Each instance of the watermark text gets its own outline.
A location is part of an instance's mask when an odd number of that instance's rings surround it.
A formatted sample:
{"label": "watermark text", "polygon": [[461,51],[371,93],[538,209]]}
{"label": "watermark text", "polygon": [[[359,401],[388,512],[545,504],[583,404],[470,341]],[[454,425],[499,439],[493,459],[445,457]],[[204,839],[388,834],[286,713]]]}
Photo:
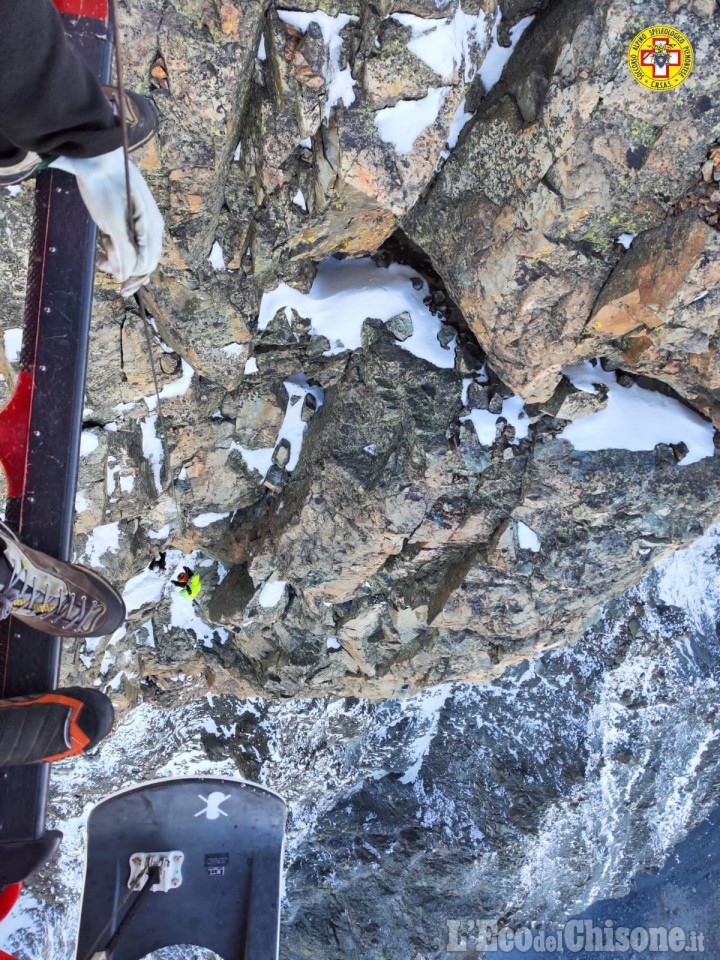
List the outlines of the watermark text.
{"label": "watermark text", "polygon": [[649,926],[629,927],[618,925],[613,920],[595,921],[588,919],[571,920],[552,929],[542,928],[534,924],[516,928],[502,925],[491,919],[476,919],[466,918],[447,920],[448,937],[446,947],[448,953],[463,953],[473,949],[488,955],[511,952],[558,953],[627,953],[631,951],[637,954],[705,952],[704,933],[696,931],[688,931],[681,927]]}

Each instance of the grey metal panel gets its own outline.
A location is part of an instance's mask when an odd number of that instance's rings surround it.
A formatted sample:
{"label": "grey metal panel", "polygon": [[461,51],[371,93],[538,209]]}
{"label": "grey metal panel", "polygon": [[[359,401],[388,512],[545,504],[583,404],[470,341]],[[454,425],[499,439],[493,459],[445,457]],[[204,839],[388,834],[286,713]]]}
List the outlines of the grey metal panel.
{"label": "grey metal panel", "polygon": [[[25,544],[65,560],[70,557],[95,265],[96,229],[81,198],[73,176],[50,169],[37,177],[20,368],[22,376],[32,376],[32,397],[28,424],[15,412],[3,411],[0,417],[18,426],[17,440],[23,451],[23,496],[7,499],[7,522],[18,531]],[[0,884],[24,880],[52,854],[60,834],[46,831],[45,820],[49,767],[45,765],[0,768]],[[57,686],[61,642],[11,618],[0,624],[0,697],[6,698],[50,691]],[[63,16],[64,27],[83,57],[102,81],[110,78],[110,47],[106,4],[91,5],[93,16]],[[2,443],[7,444],[10,433],[4,434]]]}

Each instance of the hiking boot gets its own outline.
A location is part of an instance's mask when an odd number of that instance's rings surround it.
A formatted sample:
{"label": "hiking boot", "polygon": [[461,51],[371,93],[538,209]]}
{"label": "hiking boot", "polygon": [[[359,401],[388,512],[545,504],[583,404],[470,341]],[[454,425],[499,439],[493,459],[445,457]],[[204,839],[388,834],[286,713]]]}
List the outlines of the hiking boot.
{"label": "hiking boot", "polygon": [[0,521],[0,574],[6,581],[0,588],[0,620],[12,615],[40,632],[63,637],[95,637],[113,633],[125,621],[125,605],[121,596],[108,581],[90,569],[58,560],[22,544],[8,526]]}
{"label": "hiking boot", "polygon": [[[158,113],[153,103],[147,98],[133,91],[125,90],[124,101],[123,100],[125,125],[127,133],[128,147],[130,152],[144,145],[155,135],[158,125]],[[120,123],[120,94],[118,89],[104,84],[102,89],[112,108],[116,118]]]}
{"label": "hiking boot", "polygon": [[[148,98],[126,89],[123,103],[128,142],[128,148],[130,152],[146,144],[155,135],[158,125],[158,114],[152,102]],[[11,167],[0,167],[0,187],[9,187],[25,181],[35,175],[41,167],[46,166],[57,157],[42,158],[34,153],[28,153],[21,161]],[[112,108],[116,120],[120,123],[120,94],[116,87],[102,85],[103,91]]]}
{"label": "hiking boot", "polygon": [[108,697],[96,690],[76,687],[58,689],[50,693],[0,700],[0,767],[51,762],[84,753],[98,744],[111,730],[114,717],[113,707]]}
{"label": "hiking boot", "polygon": [[32,152],[26,154],[24,158],[15,165],[4,167],[0,167],[0,187],[9,187],[28,179],[34,175],[42,161],[40,156]]}

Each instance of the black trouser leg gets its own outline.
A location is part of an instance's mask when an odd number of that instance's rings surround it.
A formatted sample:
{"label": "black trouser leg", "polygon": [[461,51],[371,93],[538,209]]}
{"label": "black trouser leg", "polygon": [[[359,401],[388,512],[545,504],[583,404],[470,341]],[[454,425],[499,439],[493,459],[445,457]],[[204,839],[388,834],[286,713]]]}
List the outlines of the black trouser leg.
{"label": "black trouser leg", "polygon": [[0,128],[6,138],[18,147],[45,156],[93,157],[118,149],[122,141],[119,126],[98,81],[67,38],[61,18],[50,0],[0,0]]}
{"label": "black trouser leg", "polygon": [[23,159],[27,152],[12,143],[0,132],[0,168],[13,166],[18,163]]}
{"label": "black trouser leg", "polygon": [[6,586],[10,583],[12,576],[12,571],[10,565],[3,554],[0,554],[0,591],[4,590]]}

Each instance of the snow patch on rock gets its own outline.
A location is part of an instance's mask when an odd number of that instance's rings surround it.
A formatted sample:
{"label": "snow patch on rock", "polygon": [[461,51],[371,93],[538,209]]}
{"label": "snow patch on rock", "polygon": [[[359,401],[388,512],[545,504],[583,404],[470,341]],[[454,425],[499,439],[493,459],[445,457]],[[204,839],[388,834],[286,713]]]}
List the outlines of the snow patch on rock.
{"label": "snow patch on rock", "polygon": [[6,357],[9,362],[13,364],[18,362],[20,358],[22,341],[23,328],[9,328],[3,332],[4,348]]}
{"label": "snow patch on rock", "polygon": [[230,516],[230,511],[226,512],[207,512],[199,515],[193,519],[193,525],[198,528],[205,528]]}
{"label": "snow patch on rock", "polygon": [[484,59],[479,71],[484,86],[488,93],[498,81],[506,64],[510,58],[518,42],[522,35],[534,19],[534,16],[527,16],[520,20],[515,26],[510,29],[511,47],[500,47],[497,36],[501,16],[495,20],[492,30],[492,40],[490,48]]}
{"label": "snow patch on rock", "polygon": [[451,87],[431,87],[425,97],[417,100],[400,100],[395,105],[377,111],[374,120],[380,139],[393,145],[398,155],[408,155],[412,150],[415,142],[427,128],[435,122],[449,92]]}
{"label": "snow patch on rock", "polygon": [[[160,397],[161,401],[167,400],[185,395],[189,389],[195,372],[189,362],[182,358],[182,372],[179,378],[164,386],[160,392]],[[157,402],[157,398],[154,394],[143,397],[149,411],[156,410]]]}
{"label": "snow patch on rock", "polygon": [[385,322],[405,311],[411,314],[414,334],[398,346],[440,368],[451,369],[454,365],[454,349],[444,350],[436,337],[442,325],[440,320],[431,314],[423,299],[428,296],[429,289],[425,280],[417,291],[411,282],[420,275],[409,266],[392,262],[387,268],[378,267],[370,257],[342,261],[330,258],[321,262],[311,289],[307,294],[282,283],[274,290],[265,293],[260,306],[258,328],[263,331],[279,310],[295,308],[298,314],[311,320],[310,336],[325,336],[331,343],[329,355],[360,348],[362,326],[367,317],[377,318]]}
{"label": "snow patch on rock", "polygon": [[258,597],[258,601],[261,606],[268,609],[276,606],[282,599],[285,593],[287,585],[285,581],[275,580],[277,581],[271,581],[263,585]]}
{"label": "snow patch on rock", "polygon": [[92,568],[101,566],[105,555],[109,553],[116,553],[120,546],[120,540],[119,521],[97,526],[88,536],[84,550],[81,556],[86,564]]}
{"label": "snow patch on rock", "polygon": [[150,464],[157,492],[162,491],[161,473],[163,458],[163,447],[161,439],[157,436],[156,429],[158,418],[157,413],[140,420],[143,454]]}
{"label": "snow patch on rock", "polygon": [[412,30],[412,38],[407,45],[408,49],[420,59],[446,82],[453,82],[464,63],[464,81],[470,83],[477,69],[476,47],[485,43],[487,32],[486,14],[481,9],[476,16],[468,14],[459,7],[454,17],[446,19],[423,18],[413,14],[401,13],[391,14],[393,19]]}
{"label": "snow patch on rock", "polygon": [[535,532],[522,521],[517,521],[517,526],[518,544],[521,549],[527,549],[533,552],[539,552],[541,548],[541,544],[539,538]]}
{"label": "snow patch on rock", "polygon": [[212,246],[208,260],[215,271],[223,272],[227,269],[222,249],[219,242],[215,241]]}
{"label": "snow patch on rock", "polygon": [[350,66],[340,69],[340,58],[343,42],[341,35],[342,30],[350,23],[359,20],[357,16],[342,14],[333,17],[319,10],[308,13],[304,12],[279,10],[278,15],[280,19],[305,33],[312,22],[316,23],[320,28],[327,51],[323,72],[327,86],[327,99],[323,119],[328,119],[334,106],[341,101],[347,109],[355,100],[354,83]]}
{"label": "snow patch on rock", "polygon": [[675,399],[658,392],[644,389],[636,384],[626,388],[618,384],[615,373],[604,371],[598,362],[595,366],[590,362],[567,368],[564,372],[573,385],[586,392],[597,393],[595,384],[604,384],[608,391],[608,404],[602,411],[591,414],[569,424],[559,436],[571,443],[577,450],[590,451],[608,449],[651,450],[659,443],[685,443],[690,451],[678,464],[684,466],[714,455],[714,430],[713,425]]}
{"label": "snow patch on rock", "polygon": [[166,576],[156,570],[145,569],[128,580],[123,591],[123,595],[128,615],[146,605],[153,605],[159,603],[162,598],[167,580]]}

